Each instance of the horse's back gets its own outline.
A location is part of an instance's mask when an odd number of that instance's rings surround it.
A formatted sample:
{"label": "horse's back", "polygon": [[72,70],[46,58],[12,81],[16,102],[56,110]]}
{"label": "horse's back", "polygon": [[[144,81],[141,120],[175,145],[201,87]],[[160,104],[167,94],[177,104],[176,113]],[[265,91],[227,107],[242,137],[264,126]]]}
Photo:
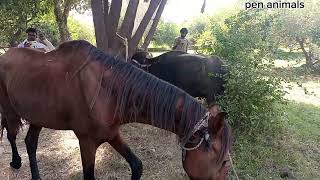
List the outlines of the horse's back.
{"label": "horse's back", "polygon": [[1,58],[0,65],[0,78],[2,83],[5,87],[15,109],[24,118],[29,120],[33,124],[54,129],[68,129],[70,126],[70,118],[81,112],[85,112],[85,107],[78,105],[86,103],[80,98],[73,98],[77,96],[81,96],[79,81],[68,81],[67,65],[62,57],[58,56],[55,57],[50,54],[27,49],[12,48]]}

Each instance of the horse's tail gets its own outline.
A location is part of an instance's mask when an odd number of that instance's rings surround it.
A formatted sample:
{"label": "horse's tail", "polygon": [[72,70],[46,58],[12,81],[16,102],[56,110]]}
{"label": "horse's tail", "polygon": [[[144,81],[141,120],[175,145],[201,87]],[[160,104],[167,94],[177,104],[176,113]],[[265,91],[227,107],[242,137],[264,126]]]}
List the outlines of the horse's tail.
{"label": "horse's tail", "polygon": [[[3,79],[1,71],[1,67],[0,69],[0,111],[1,115],[0,124],[0,130],[1,132],[0,137],[0,141],[2,141],[3,135],[3,131],[7,126],[7,119],[5,118],[4,109],[3,105],[4,101],[5,94],[7,94],[5,88],[4,89]],[[1,60],[2,60],[1,56],[0,59]]]}
{"label": "horse's tail", "polygon": [[[2,141],[3,135],[3,131],[5,127],[6,129],[7,125],[7,120],[4,115],[4,109],[1,101],[0,104],[0,111],[1,115],[0,119],[1,117],[0,122],[0,130],[1,132],[0,137],[0,141]],[[3,96],[4,90],[3,85],[2,87],[2,82],[0,82],[0,96]],[[1,78],[0,76],[0,81],[2,81]],[[2,99],[1,97],[0,99]]]}

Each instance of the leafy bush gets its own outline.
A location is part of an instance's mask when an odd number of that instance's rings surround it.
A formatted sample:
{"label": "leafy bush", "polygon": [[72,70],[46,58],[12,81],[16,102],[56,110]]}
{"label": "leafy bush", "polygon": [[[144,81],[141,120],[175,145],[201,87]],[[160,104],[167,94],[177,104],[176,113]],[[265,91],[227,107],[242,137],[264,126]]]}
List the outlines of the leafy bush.
{"label": "leafy bush", "polygon": [[211,53],[219,56],[226,61],[226,65],[229,71],[227,79],[225,96],[219,98],[219,102],[222,106],[229,114],[229,119],[232,125],[238,129],[247,132],[252,132],[266,130],[275,127],[277,116],[280,112],[275,106],[278,102],[282,102],[283,93],[280,79],[272,72],[273,64],[273,53],[277,47],[271,40],[271,34],[273,15],[263,11],[242,11],[237,14],[226,19],[222,25],[215,24],[212,27],[212,34],[215,38],[214,42]]}
{"label": "leafy bush", "polygon": [[85,40],[93,44],[97,43],[95,41],[94,28],[91,26],[90,26],[83,24],[75,19],[71,17],[69,17],[68,20],[68,26],[71,36],[71,37],[73,40],[77,40],[80,39]]}
{"label": "leafy bush", "polygon": [[159,25],[158,23],[157,29],[154,35],[152,42],[155,46],[165,47],[171,49],[171,48],[173,45],[175,38],[179,36],[179,30],[178,26],[174,23],[169,22],[165,22],[161,20],[160,19]]}

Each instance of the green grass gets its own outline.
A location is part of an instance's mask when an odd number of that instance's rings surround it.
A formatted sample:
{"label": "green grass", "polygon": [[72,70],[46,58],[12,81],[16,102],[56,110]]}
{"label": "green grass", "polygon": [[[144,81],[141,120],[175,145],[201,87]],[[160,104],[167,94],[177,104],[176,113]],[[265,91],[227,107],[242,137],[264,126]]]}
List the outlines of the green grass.
{"label": "green grass", "polygon": [[[241,179],[281,179],[280,174],[284,172],[289,172],[289,179],[319,179],[320,175],[320,107],[299,103],[289,102],[285,107],[284,105],[285,114],[281,119],[282,130],[277,136],[269,134],[256,134],[254,138],[247,135],[243,132],[236,136],[236,141],[233,154],[237,172]],[[230,178],[234,178],[232,174]]]}

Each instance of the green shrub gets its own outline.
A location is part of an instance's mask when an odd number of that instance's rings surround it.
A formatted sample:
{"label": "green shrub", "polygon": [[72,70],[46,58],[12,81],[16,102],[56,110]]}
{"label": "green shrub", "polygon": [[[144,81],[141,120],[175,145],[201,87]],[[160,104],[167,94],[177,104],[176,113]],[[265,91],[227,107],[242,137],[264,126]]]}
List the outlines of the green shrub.
{"label": "green shrub", "polygon": [[241,131],[247,132],[266,131],[276,127],[278,116],[281,111],[274,105],[281,101],[282,103],[284,94],[282,90],[280,78],[272,71],[273,65],[273,53],[276,46],[272,41],[271,33],[273,16],[264,11],[242,11],[237,14],[226,19],[222,25],[215,24],[212,28],[212,34],[215,38],[211,53],[219,56],[226,61],[226,65],[229,72],[226,85],[226,92],[224,96],[219,98],[219,102],[222,106],[229,114],[229,119],[233,127]]}
{"label": "green shrub", "polygon": [[161,20],[160,19],[159,25],[158,23],[157,29],[154,35],[153,39],[151,43],[156,47],[164,47],[170,49],[174,46],[173,45],[175,38],[179,36],[179,29],[177,24],[170,22],[165,22]]}

